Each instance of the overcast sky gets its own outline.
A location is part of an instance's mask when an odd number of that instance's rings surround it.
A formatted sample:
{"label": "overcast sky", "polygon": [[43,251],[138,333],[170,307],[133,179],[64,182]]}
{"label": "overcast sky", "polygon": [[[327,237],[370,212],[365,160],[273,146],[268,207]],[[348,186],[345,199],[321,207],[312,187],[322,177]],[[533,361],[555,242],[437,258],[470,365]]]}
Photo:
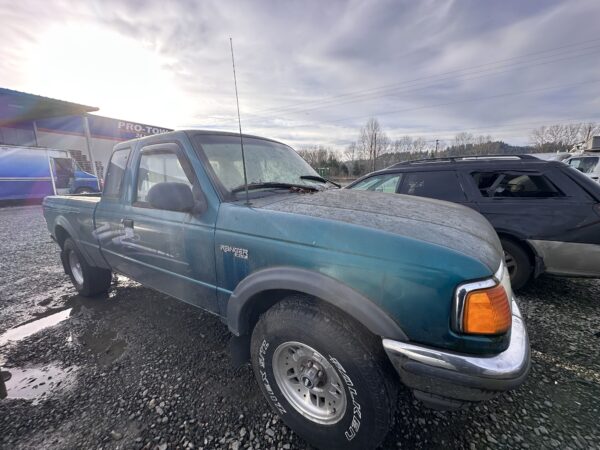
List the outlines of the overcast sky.
{"label": "overcast sky", "polygon": [[233,37],[244,132],[268,136],[294,145],[323,144],[342,148],[357,137],[359,128],[370,117],[377,117],[392,140],[406,134],[431,139],[451,139],[458,131],[486,134],[517,144],[527,143],[530,129],[543,124],[600,119],[600,41],[598,1],[334,1],[142,1],[58,1],[0,0],[0,86],[99,107],[99,114],[166,127],[193,127],[237,130],[229,38]]}

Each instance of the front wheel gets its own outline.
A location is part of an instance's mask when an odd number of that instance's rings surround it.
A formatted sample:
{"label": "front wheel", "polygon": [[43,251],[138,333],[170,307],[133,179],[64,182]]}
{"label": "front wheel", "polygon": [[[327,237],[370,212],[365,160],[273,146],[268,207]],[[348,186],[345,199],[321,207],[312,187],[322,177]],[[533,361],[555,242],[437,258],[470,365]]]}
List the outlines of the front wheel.
{"label": "front wheel", "polygon": [[527,254],[521,246],[512,241],[504,239],[501,239],[501,244],[503,248],[506,266],[509,272],[512,288],[517,290],[525,286],[531,278],[533,271],[533,267]]}
{"label": "front wheel", "polygon": [[69,238],[64,241],[61,257],[65,269],[78,293],[84,296],[94,296],[108,291],[112,280],[112,275],[110,270],[100,268],[89,265],[81,253],[72,239]]}
{"label": "front wheel", "polygon": [[261,317],[252,334],[251,353],[254,372],[263,393],[272,407],[287,425],[305,440],[318,448],[339,449],[360,449],[375,448],[384,438],[392,422],[397,399],[397,381],[392,379],[388,363],[379,339],[371,335],[358,324],[348,319],[336,310],[326,305],[313,303],[310,299],[302,297],[291,297],[278,303]]}

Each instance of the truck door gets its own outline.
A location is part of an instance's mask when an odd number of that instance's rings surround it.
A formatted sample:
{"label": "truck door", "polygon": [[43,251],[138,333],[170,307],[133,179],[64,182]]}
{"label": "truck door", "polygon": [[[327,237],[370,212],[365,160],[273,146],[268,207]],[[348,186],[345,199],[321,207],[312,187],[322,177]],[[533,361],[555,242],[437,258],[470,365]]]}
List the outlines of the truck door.
{"label": "truck door", "polygon": [[217,311],[215,266],[214,257],[214,229],[216,212],[209,209],[201,212],[184,212],[156,209],[147,200],[148,190],[159,182],[175,182],[188,184],[197,198],[202,195],[196,176],[182,148],[175,142],[144,146],[130,163],[132,179],[129,200],[125,200],[119,217],[114,217],[110,225],[119,229],[121,233],[118,240],[111,243],[113,250],[118,256],[119,270],[143,284],[187,302],[211,311]]}

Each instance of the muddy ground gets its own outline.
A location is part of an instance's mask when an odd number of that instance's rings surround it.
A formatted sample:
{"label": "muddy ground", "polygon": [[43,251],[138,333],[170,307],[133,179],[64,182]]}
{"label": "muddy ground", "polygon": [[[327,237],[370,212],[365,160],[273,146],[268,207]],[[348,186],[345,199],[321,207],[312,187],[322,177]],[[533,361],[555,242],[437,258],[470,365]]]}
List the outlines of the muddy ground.
{"label": "muddy ground", "polygon": [[[124,278],[118,278],[108,296],[92,300],[78,297],[61,268],[56,245],[50,241],[39,206],[0,208],[0,364],[13,375],[8,383],[9,398],[0,401],[0,447],[8,449],[31,448],[255,448],[306,448],[305,444],[280,422],[263,400],[249,367],[233,370],[229,364],[227,328],[217,318],[145,288]],[[384,448],[600,448],[600,281],[542,278],[519,295],[519,302],[530,332],[533,366],[527,382],[519,389],[470,410],[446,413],[427,410],[401,390],[395,427],[384,442]]]}

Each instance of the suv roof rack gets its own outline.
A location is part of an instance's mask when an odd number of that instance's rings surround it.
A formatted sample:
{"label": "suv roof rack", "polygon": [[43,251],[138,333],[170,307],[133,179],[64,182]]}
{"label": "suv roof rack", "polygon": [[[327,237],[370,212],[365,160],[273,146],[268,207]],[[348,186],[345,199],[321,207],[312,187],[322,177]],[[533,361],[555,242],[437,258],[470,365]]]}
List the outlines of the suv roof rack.
{"label": "suv roof rack", "polygon": [[494,155],[482,155],[464,156],[450,157],[430,158],[418,159],[400,162],[392,165],[389,167],[394,167],[416,163],[426,163],[449,162],[463,162],[483,160],[532,160],[541,161],[534,156],[529,154],[513,155],[500,155],[496,154]]}

